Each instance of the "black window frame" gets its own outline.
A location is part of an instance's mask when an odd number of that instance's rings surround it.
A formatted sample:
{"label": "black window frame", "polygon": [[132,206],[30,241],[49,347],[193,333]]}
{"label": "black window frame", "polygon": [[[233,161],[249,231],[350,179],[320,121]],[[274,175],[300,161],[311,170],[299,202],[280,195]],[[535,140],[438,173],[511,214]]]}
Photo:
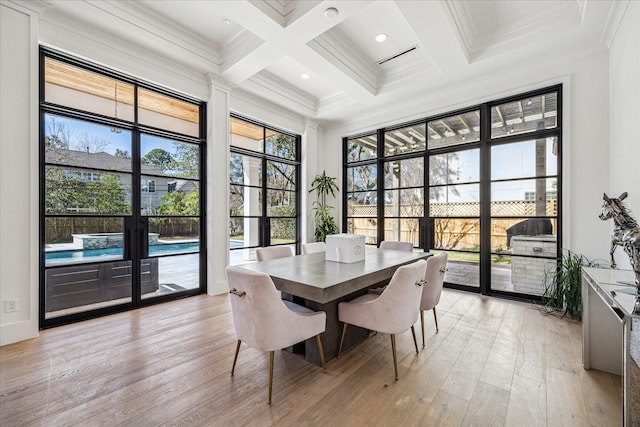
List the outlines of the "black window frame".
{"label": "black window frame", "polygon": [[[39,328],[43,329],[71,323],[156,304],[179,298],[206,293],[207,288],[206,191],[206,168],[207,102],[203,101],[115,70],[106,66],[63,52],[41,44],[39,48],[39,241]],[[132,132],[132,141],[138,143],[142,134],[167,137],[199,146],[199,159],[200,175],[197,180],[200,186],[199,203],[199,287],[175,294],[171,294],[145,299],[137,299],[133,293],[131,302],[69,314],[46,319],[45,306],[46,293],[45,274],[47,268],[45,260],[45,223],[47,217],[68,216],[61,214],[46,214],[45,209],[45,178],[44,169],[47,164],[43,142],[46,134],[45,117],[48,113],[94,124],[112,127]],[[45,62],[48,58],[134,86],[134,119],[131,121],[107,116],[45,101]],[[197,106],[198,110],[198,137],[138,123],[138,88],[140,88]],[[133,176],[142,176],[139,163],[140,154],[135,143],[132,147],[132,169],[129,173]],[[125,224],[131,221],[133,212],[140,212],[139,203],[133,203],[129,215],[115,215],[123,218]],[[131,180],[131,194],[141,194],[141,183]],[[132,263],[132,275],[139,275],[140,267]],[[104,217],[98,213],[87,215],[73,215],[73,217]],[[113,171],[94,169],[96,173]],[[154,216],[144,216],[148,219]]]}
{"label": "black window frame", "polygon": [[[488,101],[467,107],[364,132],[342,138],[343,172],[342,170],[343,183],[347,184],[347,170],[352,167],[366,165],[376,165],[378,174],[377,190],[377,201],[384,201],[384,164],[391,159],[403,159],[423,156],[424,160],[424,204],[424,215],[420,229],[420,247],[426,251],[433,247],[432,232],[427,231],[433,227],[429,204],[430,200],[428,191],[430,186],[428,169],[430,155],[443,154],[476,148],[480,150],[479,180],[480,210],[478,218],[480,222],[479,279],[479,288],[445,282],[447,287],[481,293],[485,295],[497,295],[516,299],[540,301],[542,296],[492,289],[490,283],[492,250],[491,245],[491,222],[493,218],[491,214],[491,150],[493,146],[550,137],[557,138],[557,180],[556,243],[556,262],[561,262],[563,242],[562,208],[563,204],[562,142],[563,138],[563,84],[557,84],[503,98]],[[419,124],[427,125],[431,122],[473,111],[479,111],[480,136],[478,140],[429,149],[427,139],[424,150],[392,156],[384,155],[384,138],[385,132]],[[553,93],[557,94],[557,114],[555,127],[529,132],[491,137],[491,107],[524,99]],[[377,156],[371,159],[352,161],[348,161],[348,151],[349,141],[373,134],[377,135]],[[377,202],[377,245],[384,237],[384,203]],[[343,193],[342,208],[342,230],[348,230],[348,222],[352,217],[348,216],[348,198],[350,193],[346,189]]]}

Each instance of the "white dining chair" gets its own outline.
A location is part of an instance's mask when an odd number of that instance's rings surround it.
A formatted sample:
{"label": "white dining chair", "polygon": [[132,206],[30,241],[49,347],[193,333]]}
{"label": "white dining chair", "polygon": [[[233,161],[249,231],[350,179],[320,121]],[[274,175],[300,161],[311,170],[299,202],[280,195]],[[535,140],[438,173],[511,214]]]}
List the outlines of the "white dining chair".
{"label": "white dining chair", "polygon": [[309,243],[303,243],[302,248],[302,252],[303,254],[307,254],[321,252],[325,252],[326,250],[326,246],[325,242],[311,242]]}
{"label": "white dining chair", "polygon": [[263,261],[280,258],[292,256],[294,255],[291,247],[287,246],[270,246],[266,247],[257,248],[256,251],[257,261]]}
{"label": "white dining chair", "polygon": [[405,251],[409,252],[413,252],[413,245],[411,242],[395,241],[385,240],[380,242],[379,249],[388,249]]}
{"label": "white dining chair", "polygon": [[433,310],[436,332],[439,332],[437,320],[436,307],[439,302],[443,286],[448,256],[446,252],[443,252],[438,255],[427,258],[427,263],[425,277],[425,283],[422,294],[420,308],[420,314],[422,337],[422,346],[425,347],[424,318],[424,311],[429,310]]}
{"label": "white dining chair", "polygon": [[268,274],[250,271],[238,267],[228,266],[226,270],[233,319],[237,342],[231,373],[234,374],[239,351],[242,341],[257,350],[269,352],[269,378],[268,403],[271,404],[272,398],[274,351],[288,347],[315,336],[321,361],[323,372],[326,372],[324,353],[320,336],[326,329],[326,313],[322,311],[315,312],[307,308],[288,301],[283,301],[278,297],[274,283]]}
{"label": "white dining chair", "polygon": [[338,353],[338,359],[341,353],[348,325],[350,324],[381,333],[390,333],[395,375],[395,379],[398,380],[398,375],[395,340],[395,335],[411,329],[417,354],[418,348],[413,324],[417,321],[426,267],[426,261],[420,260],[398,268],[393,275],[386,289],[379,295],[368,293],[348,302],[338,303],[338,315],[339,321],[344,322]]}

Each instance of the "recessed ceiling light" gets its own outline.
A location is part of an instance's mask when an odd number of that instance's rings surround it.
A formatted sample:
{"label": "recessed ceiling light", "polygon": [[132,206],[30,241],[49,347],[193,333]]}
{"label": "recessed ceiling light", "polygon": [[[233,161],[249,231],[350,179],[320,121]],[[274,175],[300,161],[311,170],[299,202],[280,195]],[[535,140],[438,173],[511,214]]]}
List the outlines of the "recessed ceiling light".
{"label": "recessed ceiling light", "polygon": [[375,40],[380,43],[386,41],[388,37],[388,35],[384,33],[377,34]]}
{"label": "recessed ceiling light", "polygon": [[330,7],[325,10],[324,14],[326,18],[332,18],[336,17],[339,13],[338,9],[334,7]]}
{"label": "recessed ceiling light", "polygon": [[309,79],[310,77],[311,76],[307,73],[305,73],[301,75],[301,78],[304,79]]}
{"label": "recessed ceiling light", "polygon": [[228,19],[223,19],[223,23],[229,25],[231,24],[231,21]]}

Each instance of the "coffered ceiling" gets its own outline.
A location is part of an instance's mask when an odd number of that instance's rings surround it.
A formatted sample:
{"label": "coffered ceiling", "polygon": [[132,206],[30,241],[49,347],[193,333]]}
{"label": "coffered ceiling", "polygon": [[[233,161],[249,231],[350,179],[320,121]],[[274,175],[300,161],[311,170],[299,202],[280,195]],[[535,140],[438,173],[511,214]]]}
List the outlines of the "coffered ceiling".
{"label": "coffered ceiling", "polygon": [[[626,2],[603,0],[526,1],[395,0],[253,0],[162,0],[88,0],[82,1],[48,0],[42,17],[51,20],[59,19],[106,34],[124,45],[132,45],[167,57],[176,63],[204,74],[212,74],[238,90],[245,91],[316,121],[338,121],[419,97],[445,85],[454,85],[480,73],[494,73],[526,65],[528,61],[538,61],[589,50],[606,49],[614,20]],[[387,34],[387,40],[380,43],[374,39],[380,33]]]}

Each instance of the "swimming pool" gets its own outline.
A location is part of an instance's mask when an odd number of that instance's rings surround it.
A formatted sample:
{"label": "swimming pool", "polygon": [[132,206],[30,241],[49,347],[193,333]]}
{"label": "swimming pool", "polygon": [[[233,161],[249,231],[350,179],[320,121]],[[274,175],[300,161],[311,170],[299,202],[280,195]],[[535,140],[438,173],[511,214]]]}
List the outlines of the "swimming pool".
{"label": "swimming pool", "polygon": [[[121,259],[123,256],[123,247],[116,247],[112,248],[88,249],[49,251],[45,255],[45,263],[66,263],[73,262],[102,261],[112,259]],[[177,255],[197,252],[199,249],[199,242],[181,242],[177,243],[162,243],[154,245],[149,245],[149,256],[170,255]]]}
{"label": "swimming pool", "polygon": [[[96,261],[103,261],[113,259],[122,259],[123,255],[123,247],[111,247],[113,248],[60,250],[51,250],[46,252],[45,257],[46,264],[53,263],[66,263]],[[149,256],[172,255],[176,255],[193,253],[199,251],[199,242],[194,242],[158,243],[160,244],[149,245]],[[243,247],[243,242],[231,240],[230,245],[230,249]]]}

